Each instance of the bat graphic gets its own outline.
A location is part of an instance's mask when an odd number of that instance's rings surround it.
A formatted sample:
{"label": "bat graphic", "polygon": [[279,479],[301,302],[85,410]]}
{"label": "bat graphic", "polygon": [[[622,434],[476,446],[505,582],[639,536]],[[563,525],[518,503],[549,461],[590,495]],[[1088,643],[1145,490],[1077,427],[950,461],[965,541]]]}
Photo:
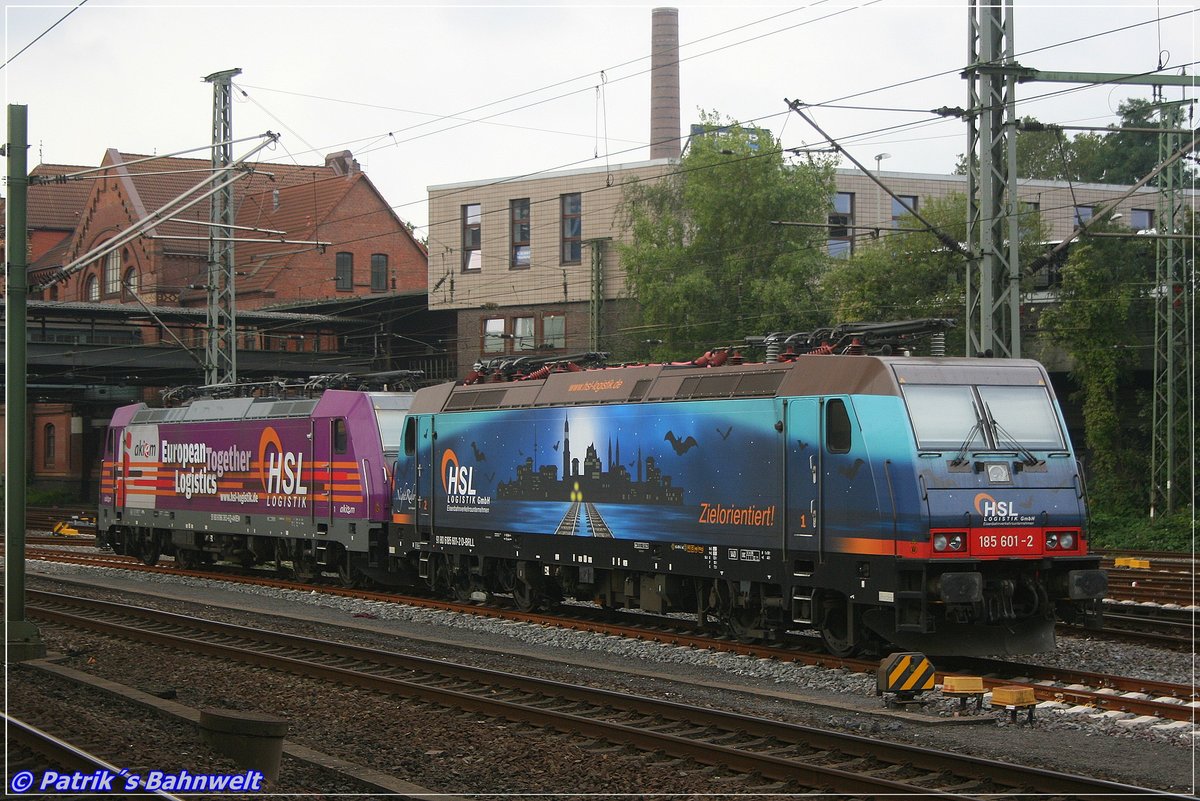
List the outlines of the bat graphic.
{"label": "bat graphic", "polygon": [[474,440],[471,444],[474,454],[476,461],[486,461],[486,454],[478,448]]}
{"label": "bat graphic", "polygon": [[854,480],[859,470],[865,462],[860,458],[856,458],[853,464],[848,467],[843,466],[838,468],[838,472],[850,480]]}
{"label": "bat graphic", "polygon": [[487,474],[486,478],[489,483],[493,481],[494,480],[495,472],[494,472]]}
{"label": "bat graphic", "polygon": [[718,427],[717,431],[721,436],[722,440],[727,440],[732,430],[732,426],[728,426],[723,432]]}
{"label": "bat graphic", "polygon": [[676,454],[682,455],[692,448],[698,446],[698,442],[693,436],[689,435],[683,440],[678,439],[672,431],[668,431],[664,437],[664,440],[670,441]]}
{"label": "bat graphic", "polygon": [[561,441],[556,441],[558,442],[554,443],[553,448],[556,452],[557,450],[558,452]]}

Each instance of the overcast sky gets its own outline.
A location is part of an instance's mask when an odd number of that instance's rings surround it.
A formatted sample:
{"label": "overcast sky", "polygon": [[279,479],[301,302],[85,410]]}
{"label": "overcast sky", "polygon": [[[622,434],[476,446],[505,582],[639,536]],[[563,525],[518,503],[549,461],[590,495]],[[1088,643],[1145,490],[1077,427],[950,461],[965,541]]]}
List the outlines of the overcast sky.
{"label": "overcast sky", "polygon": [[[679,8],[682,127],[687,128],[700,108],[771,129],[788,148],[821,143],[821,137],[785,104],[785,98],[815,104],[814,120],[864,164],[894,171],[949,173],[966,147],[966,124],[929,114],[930,108],[966,106],[967,4],[964,0],[825,2],[794,5],[677,2],[581,5],[381,2],[361,4],[197,2],[158,5],[90,0],[64,18],[78,2],[5,5],[5,103],[28,105],[30,163],[97,165],[108,147],[131,153],[174,154],[210,143],[213,91],[203,76],[235,67],[234,136],[251,137],[271,129],[282,136],[265,160],[322,163],[324,154],[349,148],[398,215],[423,229],[427,222],[426,188],[433,185],[648,159],[651,11],[656,5]],[[1016,1],[1014,42],[1019,62],[1044,71],[1150,73],[1164,62],[1170,74],[1196,74],[1197,13],[1191,0],[1129,0],[1107,3]],[[1117,105],[1127,97],[1150,98],[1150,87],[1030,83],[1018,87],[1018,114],[1064,125],[1103,126],[1115,122]],[[254,145],[249,142],[234,147],[237,157]],[[1167,99],[1180,99],[1183,90],[1171,87]]]}

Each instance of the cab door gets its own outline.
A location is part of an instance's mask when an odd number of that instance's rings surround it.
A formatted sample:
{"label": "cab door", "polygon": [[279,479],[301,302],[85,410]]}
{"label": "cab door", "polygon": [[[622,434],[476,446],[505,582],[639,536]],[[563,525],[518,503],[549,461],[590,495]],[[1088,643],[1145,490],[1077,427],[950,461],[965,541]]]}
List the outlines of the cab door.
{"label": "cab door", "polygon": [[428,541],[432,539],[434,523],[434,478],[437,470],[434,445],[436,437],[434,426],[434,419],[430,414],[417,417],[416,462],[417,479],[416,488],[417,530],[422,539]]}
{"label": "cab door", "polygon": [[336,476],[336,461],[345,460],[348,448],[345,418],[315,418],[313,422],[313,449],[312,458],[314,486],[313,520],[321,530],[327,530],[334,517],[334,496]]}
{"label": "cab door", "polygon": [[805,567],[814,567],[822,558],[820,494],[820,481],[822,474],[822,456],[819,408],[816,398],[795,398],[784,401],[785,439],[785,472],[787,487],[786,547],[794,572],[811,573]]}
{"label": "cab door", "polygon": [[852,400],[849,396],[831,396],[822,399],[821,423],[822,427],[821,493],[818,505],[824,512],[822,524],[823,548],[827,555],[829,551],[868,555],[895,555],[895,539],[882,529],[877,488],[864,436]]}

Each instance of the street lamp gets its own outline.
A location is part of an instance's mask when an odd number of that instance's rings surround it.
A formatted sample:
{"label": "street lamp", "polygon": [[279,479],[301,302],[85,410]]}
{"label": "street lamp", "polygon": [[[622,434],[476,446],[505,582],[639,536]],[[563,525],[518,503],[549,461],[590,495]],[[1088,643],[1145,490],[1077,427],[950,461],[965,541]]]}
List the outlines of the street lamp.
{"label": "street lamp", "polygon": [[[883,192],[882,188],[879,188],[877,194],[876,221],[876,225],[881,224],[882,220],[882,212],[881,208]],[[882,160],[890,158],[892,154],[886,153],[879,153],[874,156],[876,163],[876,176],[879,177],[880,173],[880,168]]]}

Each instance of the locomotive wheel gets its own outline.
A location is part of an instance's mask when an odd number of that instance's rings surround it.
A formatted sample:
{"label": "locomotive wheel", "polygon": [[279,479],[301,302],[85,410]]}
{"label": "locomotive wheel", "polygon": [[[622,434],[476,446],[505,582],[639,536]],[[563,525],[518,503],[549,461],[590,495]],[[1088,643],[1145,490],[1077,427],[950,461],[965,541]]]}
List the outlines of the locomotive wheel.
{"label": "locomotive wheel", "polygon": [[528,612],[532,611],[539,607],[544,599],[539,587],[529,578],[530,574],[536,575],[537,566],[530,563],[525,563],[523,572],[519,569],[514,576],[512,591],[515,606],[521,611]]}
{"label": "locomotive wheel", "polygon": [[156,565],[161,554],[161,550],[159,542],[153,535],[147,535],[139,538],[138,549],[138,556],[145,565],[152,566]]}
{"label": "locomotive wheel", "polygon": [[828,651],[837,657],[848,657],[856,651],[856,646],[851,644],[848,620],[848,604],[845,597],[836,593],[830,593],[821,597],[821,616],[818,629]]}
{"label": "locomotive wheel", "polygon": [[363,580],[363,576],[354,564],[354,560],[350,553],[343,548],[339,548],[340,555],[337,565],[337,574],[342,585],[348,588],[356,588],[362,586]]}
{"label": "locomotive wheel", "polygon": [[301,552],[294,554],[292,560],[294,578],[300,582],[309,583],[314,582],[320,572],[319,568],[310,554],[301,551]]}
{"label": "locomotive wheel", "polygon": [[533,588],[524,580],[518,580],[513,587],[513,595],[514,603],[517,609],[524,612],[529,612],[534,610],[538,604],[538,600],[537,595]]}
{"label": "locomotive wheel", "polygon": [[473,589],[471,580],[469,575],[460,571],[452,571],[449,576],[449,583],[450,589],[455,599],[461,603],[469,603],[473,601],[472,597]]}
{"label": "locomotive wheel", "polygon": [[762,620],[758,610],[747,608],[736,608],[731,610],[727,619],[731,633],[738,641],[749,644],[759,642],[762,638]]}
{"label": "locomotive wheel", "polygon": [[[709,598],[709,607],[720,621],[728,628],[730,634],[739,641],[749,643],[755,642],[761,639],[762,625],[760,610],[754,607],[740,606],[735,603],[737,588],[731,583],[723,581],[715,581],[711,588]],[[700,614],[707,617],[707,609]]]}
{"label": "locomotive wheel", "polygon": [[282,575],[285,571],[282,563],[289,560],[286,541],[278,538],[275,542],[274,557],[275,570],[277,574]]}
{"label": "locomotive wheel", "polygon": [[348,588],[355,588],[361,586],[361,575],[357,569],[352,565],[348,556],[339,563],[337,572],[342,585]]}

